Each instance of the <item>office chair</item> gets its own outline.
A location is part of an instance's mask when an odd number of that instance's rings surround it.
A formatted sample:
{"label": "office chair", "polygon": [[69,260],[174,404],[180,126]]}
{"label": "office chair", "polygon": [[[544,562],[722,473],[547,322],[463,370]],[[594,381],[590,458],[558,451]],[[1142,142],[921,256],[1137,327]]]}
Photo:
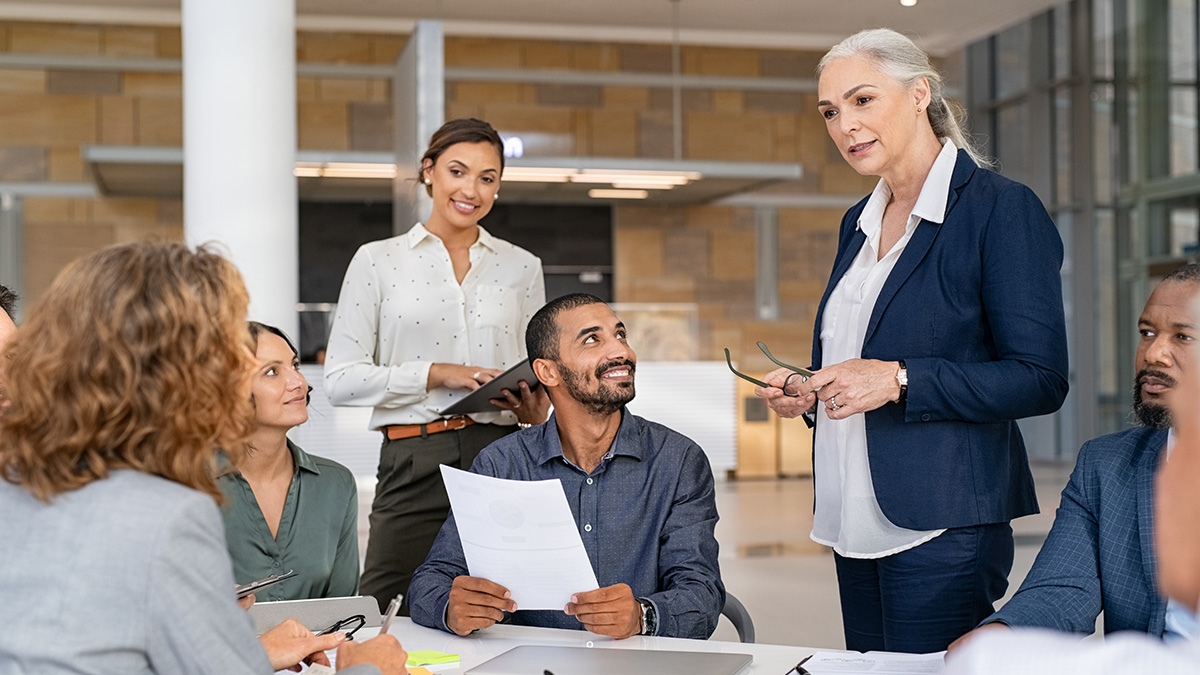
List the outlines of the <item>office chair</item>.
{"label": "office chair", "polygon": [[730,620],[737,632],[740,643],[755,643],[755,631],[752,618],[745,605],[732,594],[727,591],[725,604],[721,614]]}

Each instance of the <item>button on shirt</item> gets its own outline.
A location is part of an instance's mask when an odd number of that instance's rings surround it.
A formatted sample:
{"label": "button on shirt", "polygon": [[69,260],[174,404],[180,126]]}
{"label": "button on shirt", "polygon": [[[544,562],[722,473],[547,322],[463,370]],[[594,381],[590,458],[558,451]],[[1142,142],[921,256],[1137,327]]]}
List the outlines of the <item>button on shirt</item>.
{"label": "button on shirt", "polygon": [[[881,511],[873,487],[868,458],[865,414],[856,414],[841,420],[830,420],[824,405],[818,405],[815,432],[814,475],[816,479],[814,524],[811,539],[851,558],[878,558],[910,549],[940,534],[945,530],[919,531],[894,526]],[[928,175],[900,240],[880,259],[879,252],[883,215],[892,195],[887,183],[881,178],[857,222],[867,239],[832,293],[823,314],[820,335],[824,367],[861,357],[867,327],[879,294],[921,219],[942,224],[958,149],[946,139]]]}
{"label": "button on shirt", "polygon": [[231,465],[217,480],[227,502],[221,508],[225,523],[225,534],[236,583],[242,584],[294,569],[299,575],[256,592],[257,601],[270,601],[349,596],[357,595],[359,575],[357,518],[358,508],[355,478],[348,469],[332,460],[310,455],[288,440],[295,466],[276,536],[272,535],[250,485]]}
{"label": "button on shirt", "polygon": [[[705,639],[713,633],[726,597],[719,571],[713,475],[706,456],[697,445],[682,435],[625,411],[614,445],[590,475],[564,457],[554,415],[548,422],[500,439],[481,452],[470,471],[483,475],[516,480],[560,479],[600,587],[628,583],[635,597],[648,599],[655,607],[659,620],[657,635]],[[419,624],[446,630],[445,617],[451,585],[456,577],[469,574],[452,514],[439,534],[424,565],[417,569],[408,593],[412,617]],[[518,611],[510,616],[511,624],[583,629],[579,620],[560,611]]]}
{"label": "button on shirt", "polygon": [[[469,392],[444,388],[426,390],[430,365],[434,363],[466,364],[479,367],[505,369],[525,358],[524,332],[530,318],[546,302],[541,261],[527,251],[495,237],[480,226],[477,240],[469,249],[470,268],[460,285],[456,280],[450,256],[442,241],[419,223],[403,235],[365,244],[356,252],[346,272],[329,341],[325,370],[325,389],[333,405],[374,406],[370,427],[427,423],[440,419],[439,412]],[[515,416],[509,412],[470,414],[476,422],[515,425]]]}

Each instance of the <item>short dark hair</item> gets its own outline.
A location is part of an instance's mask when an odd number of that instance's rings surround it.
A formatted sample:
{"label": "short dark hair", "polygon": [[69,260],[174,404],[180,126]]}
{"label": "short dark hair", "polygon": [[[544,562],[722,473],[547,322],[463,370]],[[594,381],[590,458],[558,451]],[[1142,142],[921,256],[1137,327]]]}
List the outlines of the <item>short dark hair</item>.
{"label": "short dark hair", "polygon": [[557,360],[559,356],[558,342],[559,330],[556,319],[561,312],[592,304],[606,304],[598,296],[584,293],[572,293],[552,300],[536,312],[527,326],[525,339],[528,358],[531,362],[537,359]]}
{"label": "short dark hair", "polygon": [[[504,169],[504,144],[498,133],[488,122],[474,118],[460,118],[445,122],[431,137],[429,146],[423,156],[418,168],[419,176],[423,174],[426,160],[435,165],[438,158],[451,146],[461,143],[491,143],[499,154],[501,175]],[[432,196],[432,187],[426,184],[425,190]]]}
{"label": "short dark hair", "polygon": [[3,310],[11,318],[15,318],[14,314],[17,300],[19,299],[16,293],[4,285],[0,285],[0,310]]}
{"label": "short dark hair", "polygon": [[1200,283],[1200,263],[1187,263],[1175,269],[1163,279],[1164,282],[1171,281],[1186,281],[1194,283]]}

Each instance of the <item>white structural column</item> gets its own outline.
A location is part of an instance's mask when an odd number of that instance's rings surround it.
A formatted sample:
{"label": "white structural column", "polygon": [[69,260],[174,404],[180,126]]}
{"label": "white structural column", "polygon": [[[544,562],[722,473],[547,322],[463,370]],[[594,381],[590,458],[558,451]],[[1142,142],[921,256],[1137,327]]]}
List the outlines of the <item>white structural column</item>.
{"label": "white structural column", "polygon": [[441,21],[421,20],[416,23],[404,49],[396,61],[392,86],[393,92],[394,142],[397,170],[393,186],[393,228],[396,235],[406,232],[417,222],[427,222],[432,203],[420,183],[418,166],[433,134],[445,121],[444,27]]}
{"label": "white structural column", "polygon": [[184,232],[188,245],[217,242],[226,250],[242,274],[251,295],[250,318],[278,326],[298,340],[298,214],[296,181],[293,174],[296,145],[295,0],[182,0],[184,112]]}

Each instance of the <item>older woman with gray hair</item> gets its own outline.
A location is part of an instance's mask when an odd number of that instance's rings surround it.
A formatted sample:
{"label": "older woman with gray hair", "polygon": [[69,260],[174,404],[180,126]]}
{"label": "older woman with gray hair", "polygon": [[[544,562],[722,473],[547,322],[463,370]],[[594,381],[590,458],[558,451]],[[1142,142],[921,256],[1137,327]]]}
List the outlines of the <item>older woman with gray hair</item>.
{"label": "older woman with gray hair", "polygon": [[811,539],[834,548],[847,649],[936,652],[986,618],[1006,589],[1013,558],[1011,519],[1038,512],[1025,446],[1016,419],[1057,411],[1068,390],[1067,352],[1060,276],[1064,248],[1054,224],[1033,191],[992,171],[966,135],[926,54],[906,37],[890,29],[860,31],[831,49],[819,63],[818,110],[844,159],[860,174],[880,177],[874,192],[845,213],[832,273],[819,307],[813,339],[813,376],[803,383],[784,368],[770,373],[757,393],[783,418],[803,415],[814,426],[815,516]]}

